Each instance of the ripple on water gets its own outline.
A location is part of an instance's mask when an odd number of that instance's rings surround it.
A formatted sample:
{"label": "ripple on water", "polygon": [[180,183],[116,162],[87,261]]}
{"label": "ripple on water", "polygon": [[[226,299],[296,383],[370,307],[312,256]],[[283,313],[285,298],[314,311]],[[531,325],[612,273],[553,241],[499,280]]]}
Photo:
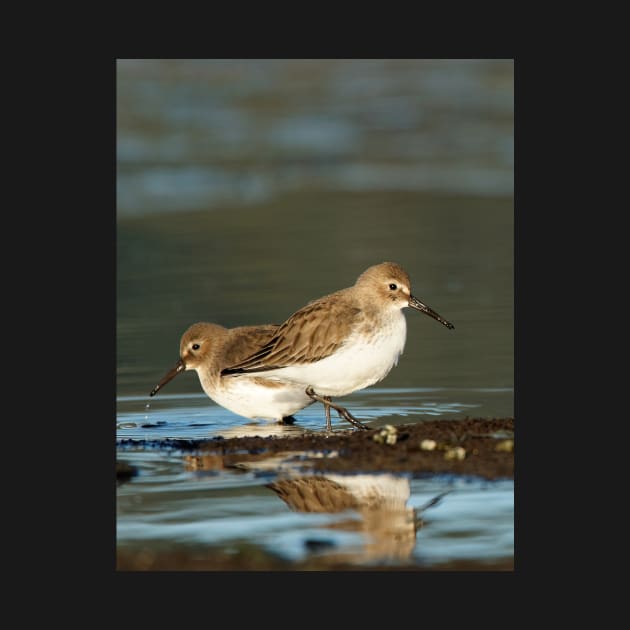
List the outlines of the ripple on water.
{"label": "ripple on water", "polygon": [[[272,422],[260,421],[249,421],[217,405],[203,394],[163,394],[149,405],[146,404],[146,396],[128,396],[118,398],[117,423],[117,437],[153,440],[169,438],[199,439],[216,435],[265,435],[282,434],[298,431],[322,431],[326,425],[322,406],[317,404],[310,406],[296,414],[296,423],[292,426],[282,426]],[[420,421],[424,418],[461,418],[466,416],[489,417],[510,414],[483,413],[488,409],[492,409],[493,401],[509,409],[514,391],[509,388],[497,388],[493,391],[467,390],[457,390],[450,388],[400,388],[396,389],[372,388],[343,398],[343,405],[348,407],[354,415],[376,426],[387,423],[392,424]],[[348,429],[348,423],[340,419],[333,413],[333,427]]]}

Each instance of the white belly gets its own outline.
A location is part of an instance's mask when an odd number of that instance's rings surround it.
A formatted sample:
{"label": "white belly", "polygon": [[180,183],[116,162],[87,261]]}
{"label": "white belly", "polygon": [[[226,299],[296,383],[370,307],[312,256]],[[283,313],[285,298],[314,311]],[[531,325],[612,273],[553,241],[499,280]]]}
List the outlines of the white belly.
{"label": "white belly", "polygon": [[369,386],[383,379],[396,364],[404,348],[406,337],[406,320],[401,310],[396,310],[385,326],[380,328],[378,334],[368,338],[355,335],[333,355],[314,363],[292,366],[265,372],[266,377],[275,377],[313,387],[317,394],[331,396],[342,396]]}
{"label": "white belly", "polygon": [[200,382],[207,395],[218,404],[234,413],[250,419],[279,420],[290,416],[313,403],[312,399],[305,394],[305,387],[295,384],[287,384],[282,387],[270,387],[258,384],[250,376],[242,375],[237,378],[229,377],[222,377],[217,385],[215,382],[204,382],[200,373]]}

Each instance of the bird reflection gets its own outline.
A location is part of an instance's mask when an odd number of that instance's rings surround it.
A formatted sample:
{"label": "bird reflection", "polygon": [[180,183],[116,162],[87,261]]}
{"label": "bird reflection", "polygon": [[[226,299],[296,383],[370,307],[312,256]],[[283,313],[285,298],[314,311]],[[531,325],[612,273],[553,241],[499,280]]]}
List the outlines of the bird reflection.
{"label": "bird reflection", "polygon": [[296,470],[298,452],[283,452],[253,460],[234,461],[234,456],[215,454],[192,455],[185,458],[187,470],[219,470],[227,468],[256,472],[277,473],[279,477],[265,486],[271,490],[293,511],[308,513],[347,513],[342,520],[320,527],[359,533],[364,537],[362,545],[351,550],[335,550],[334,544],[330,545],[316,541],[306,541],[307,546],[323,548],[319,556],[331,562],[338,561],[360,563],[383,562],[403,563],[409,560],[416,544],[416,533],[424,524],[422,516],[425,510],[437,504],[449,491],[439,494],[420,508],[407,507],[410,496],[410,486],[408,477],[388,473],[372,474],[301,474]]}
{"label": "bird reflection", "polygon": [[[338,554],[335,559],[369,562],[386,560],[399,562],[409,559],[416,544],[416,532],[422,525],[420,513],[440,500],[444,493],[417,510],[407,507],[410,491],[409,480],[404,477],[388,474],[328,475],[321,476],[286,477],[267,484],[293,511],[300,512],[336,513],[353,510],[358,518],[350,517],[327,527],[362,533],[365,539],[363,547],[351,553]],[[326,552],[330,556],[336,555]]]}

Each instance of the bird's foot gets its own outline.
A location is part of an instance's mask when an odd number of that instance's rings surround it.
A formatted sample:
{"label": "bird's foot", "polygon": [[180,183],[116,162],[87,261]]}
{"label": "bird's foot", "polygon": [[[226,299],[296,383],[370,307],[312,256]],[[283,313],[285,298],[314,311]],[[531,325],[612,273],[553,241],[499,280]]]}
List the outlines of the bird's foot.
{"label": "bird's foot", "polygon": [[324,405],[325,409],[327,424],[327,431],[332,431],[332,427],[330,419],[330,409],[331,407],[336,410],[340,418],[344,419],[358,429],[367,430],[368,428],[351,414],[346,408],[331,402],[330,397],[326,396],[323,397],[316,393],[310,385],[305,391],[308,396],[314,400],[320,402]]}

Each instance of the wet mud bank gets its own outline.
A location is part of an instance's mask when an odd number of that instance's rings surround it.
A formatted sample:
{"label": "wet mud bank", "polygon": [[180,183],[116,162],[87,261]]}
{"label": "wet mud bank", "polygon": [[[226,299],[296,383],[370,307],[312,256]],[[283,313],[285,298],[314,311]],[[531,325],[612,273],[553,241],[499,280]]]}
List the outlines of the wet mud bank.
{"label": "wet mud bank", "polygon": [[[473,475],[490,480],[514,478],[514,418],[468,418],[460,420],[433,420],[410,424],[373,428],[363,431],[339,429],[329,434],[304,432],[287,436],[256,436],[183,440],[175,439],[153,440],[122,439],[117,442],[118,449],[157,448],[174,449],[186,452],[190,468],[209,469],[237,468],[274,458],[281,469],[283,462],[306,472],[373,472],[384,471],[396,473]],[[117,469],[117,475],[124,475],[127,480],[133,475],[133,471]]]}

